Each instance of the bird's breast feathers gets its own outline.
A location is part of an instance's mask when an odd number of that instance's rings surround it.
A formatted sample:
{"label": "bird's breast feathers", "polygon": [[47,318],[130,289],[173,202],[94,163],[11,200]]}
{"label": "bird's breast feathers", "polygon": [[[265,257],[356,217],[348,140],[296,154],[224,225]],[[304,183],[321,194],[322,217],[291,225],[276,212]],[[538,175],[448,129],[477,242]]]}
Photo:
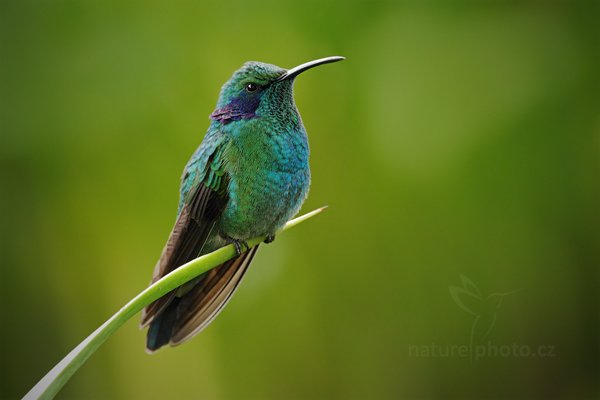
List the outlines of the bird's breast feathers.
{"label": "bird's breast feathers", "polygon": [[308,192],[310,181],[310,173],[308,163],[308,150],[306,140],[291,140],[288,134],[284,134],[276,137],[264,137],[259,140],[239,142],[231,141],[224,155],[226,160],[226,170],[229,176],[229,184],[228,189],[229,201],[224,211],[221,225],[231,236],[248,238],[258,235],[272,234],[297,213]]}

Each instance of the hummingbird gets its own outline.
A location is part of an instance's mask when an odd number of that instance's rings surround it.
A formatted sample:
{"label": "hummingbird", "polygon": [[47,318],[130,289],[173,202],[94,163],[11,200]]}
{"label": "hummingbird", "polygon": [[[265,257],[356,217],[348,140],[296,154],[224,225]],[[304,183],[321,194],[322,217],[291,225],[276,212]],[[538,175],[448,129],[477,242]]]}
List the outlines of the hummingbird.
{"label": "hummingbird", "polygon": [[298,212],[308,194],[310,179],[308,138],[293,97],[293,84],[298,75],[314,67],[343,60],[339,55],[308,62],[287,70],[277,66],[260,62],[247,62],[222,86],[216,108],[210,115],[210,124],[202,142],[186,165],[181,179],[179,204],[175,224],[154,270],[152,283],[189,261],[229,244],[234,244],[237,256],[176,289],[147,306],[142,313],[141,328],[148,326],[146,348],[148,352],[153,352],[165,345],[177,346],[199,333],[216,317],[234,293],[259,247],[249,248],[245,240],[264,235],[266,244],[272,242],[277,231]]}

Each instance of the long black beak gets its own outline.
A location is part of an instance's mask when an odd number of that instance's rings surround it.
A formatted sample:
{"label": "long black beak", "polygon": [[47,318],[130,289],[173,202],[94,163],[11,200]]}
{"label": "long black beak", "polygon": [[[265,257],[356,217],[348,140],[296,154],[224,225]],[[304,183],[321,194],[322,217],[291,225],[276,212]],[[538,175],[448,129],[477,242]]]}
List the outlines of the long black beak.
{"label": "long black beak", "polygon": [[339,56],[332,56],[330,57],[322,58],[302,64],[298,66],[288,70],[278,79],[280,81],[293,78],[301,73],[310,69],[317,66],[329,63],[340,61],[345,59],[345,57]]}

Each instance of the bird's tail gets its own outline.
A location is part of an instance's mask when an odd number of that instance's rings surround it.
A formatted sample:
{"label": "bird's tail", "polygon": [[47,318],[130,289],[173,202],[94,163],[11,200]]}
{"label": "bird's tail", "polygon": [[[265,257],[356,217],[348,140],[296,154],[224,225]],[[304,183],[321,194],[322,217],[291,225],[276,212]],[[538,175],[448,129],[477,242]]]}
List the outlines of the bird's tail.
{"label": "bird's tail", "polygon": [[239,284],[258,248],[257,246],[250,249],[236,258],[228,261],[200,276],[198,282],[182,296],[175,296],[169,304],[155,316],[150,325],[147,335],[147,352],[154,352],[166,344],[177,345],[197,334],[209,324],[218,314],[226,304]]}

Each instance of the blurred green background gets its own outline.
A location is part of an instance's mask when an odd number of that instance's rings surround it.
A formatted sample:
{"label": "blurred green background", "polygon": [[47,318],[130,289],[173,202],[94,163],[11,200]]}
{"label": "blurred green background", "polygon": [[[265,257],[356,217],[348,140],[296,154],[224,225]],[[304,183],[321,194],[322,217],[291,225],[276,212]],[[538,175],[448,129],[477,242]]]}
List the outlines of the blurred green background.
{"label": "blurred green background", "polygon": [[[19,398],[75,345],[146,285],[175,218],[179,174],[203,136],[221,84],[246,60],[258,60],[288,67],[323,56],[344,55],[348,60],[308,72],[296,81],[296,99],[310,137],[313,184],[304,212],[328,203],[330,210],[263,247],[230,305],[208,329],[189,343],[148,356],[144,351],[144,334],[132,320],[99,350],[63,390],[59,398],[124,399],[196,399],[597,398],[600,394],[600,84],[600,10],[598,2],[461,2],[309,2],[250,1],[164,3],[143,1],[4,1],[0,11],[2,37],[0,131],[1,398]],[[448,348],[486,345],[485,357],[452,353]],[[462,275],[473,283],[459,302],[452,298],[450,287],[463,287]],[[517,344],[520,353],[496,354],[492,350]]]}

